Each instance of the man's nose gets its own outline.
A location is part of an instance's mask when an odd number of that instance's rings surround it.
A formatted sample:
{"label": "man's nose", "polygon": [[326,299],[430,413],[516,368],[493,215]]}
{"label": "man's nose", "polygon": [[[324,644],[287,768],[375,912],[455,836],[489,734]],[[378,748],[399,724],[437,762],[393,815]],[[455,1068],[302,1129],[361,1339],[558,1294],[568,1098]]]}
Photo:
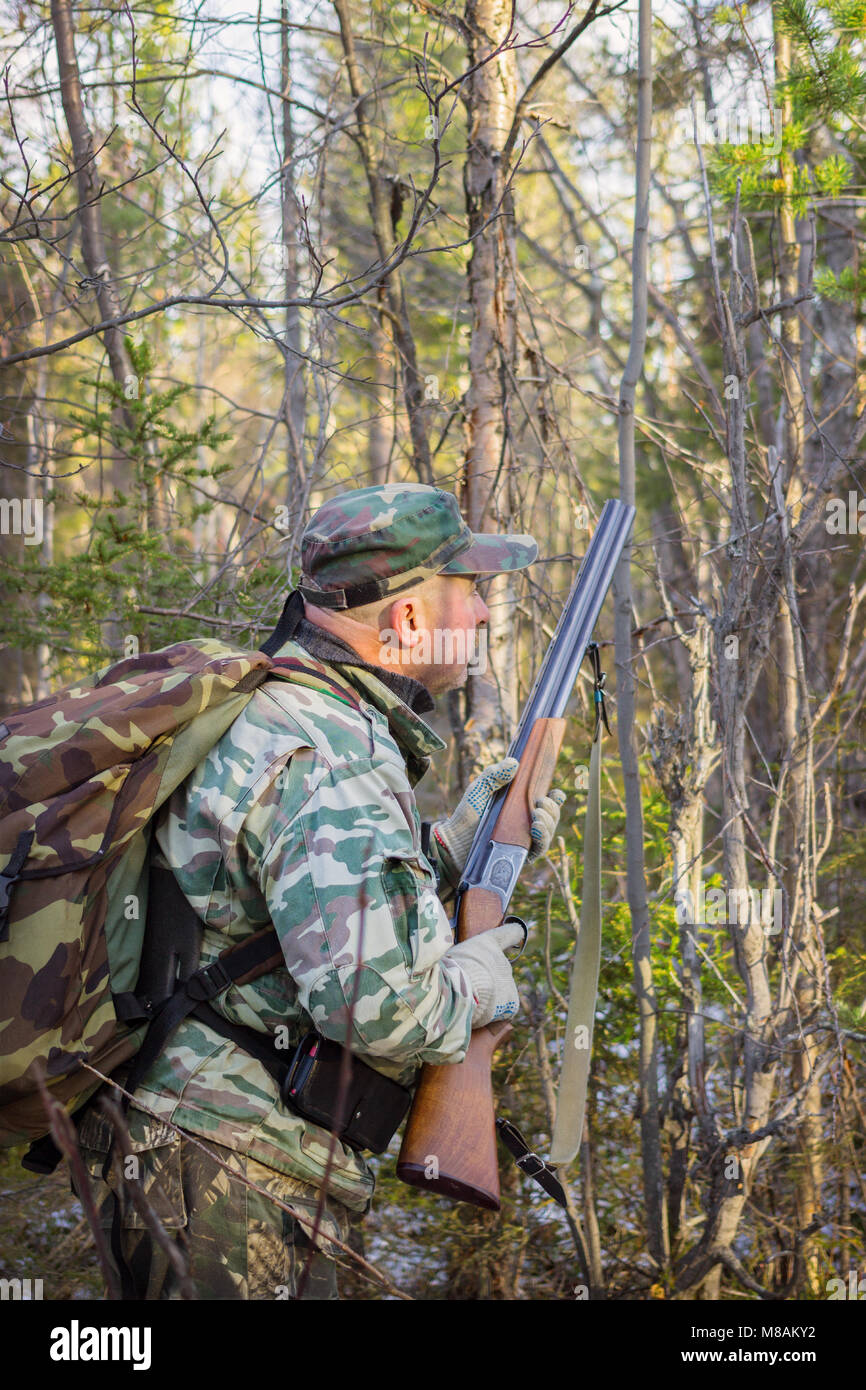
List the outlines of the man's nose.
{"label": "man's nose", "polygon": [[490,615],[489,609],[480,594],[476,596],[476,612],[480,613],[477,619],[477,626],[487,625]]}

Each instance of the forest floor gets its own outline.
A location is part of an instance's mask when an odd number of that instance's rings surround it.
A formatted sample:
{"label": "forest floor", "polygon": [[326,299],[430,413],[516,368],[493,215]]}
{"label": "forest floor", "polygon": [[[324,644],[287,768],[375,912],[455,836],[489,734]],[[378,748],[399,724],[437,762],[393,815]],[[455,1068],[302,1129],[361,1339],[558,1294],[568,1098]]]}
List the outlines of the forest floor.
{"label": "forest floor", "polygon": [[[0,1151],[0,1278],[28,1280],[42,1280],[41,1297],[45,1300],[103,1300],[104,1285],[91,1232],[78,1199],[72,1193],[65,1162],[51,1175],[37,1175],[21,1167],[20,1161],[27,1147]],[[346,1269],[340,1271],[341,1297],[354,1301],[389,1297],[365,1279]],[[356,1226],[349,1241],[361,1253],[364,1247]]]}
{"label": "forest floor", "polygon": [[91,1232],[77,1198],[72,1194],[65,1164],[48,1176],[32,1174],[20,1166],[23,1148],[0,1152],[0,1278],[42,1280],[42,1297],[46,1300],[90,1300],[102,1298],[102,1280]]}

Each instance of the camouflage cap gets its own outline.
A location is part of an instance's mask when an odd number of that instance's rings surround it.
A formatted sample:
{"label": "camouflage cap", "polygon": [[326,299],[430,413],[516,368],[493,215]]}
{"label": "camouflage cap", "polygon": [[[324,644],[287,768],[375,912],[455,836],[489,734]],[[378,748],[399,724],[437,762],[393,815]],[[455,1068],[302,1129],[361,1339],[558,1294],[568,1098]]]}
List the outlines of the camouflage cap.
{"label": "camouflage cap", "polygon": [[298,588],[305,599],[318,606],[338,609],[356,607],[396,593],[440,573],[452,575],[489,574],[525,568],[537,558],[537,545],[530,536],[472,532],[462,517],[455,495],[431,486],[406,483],[353,489],[327,502],[312,516],[301,542],[301,582]]}

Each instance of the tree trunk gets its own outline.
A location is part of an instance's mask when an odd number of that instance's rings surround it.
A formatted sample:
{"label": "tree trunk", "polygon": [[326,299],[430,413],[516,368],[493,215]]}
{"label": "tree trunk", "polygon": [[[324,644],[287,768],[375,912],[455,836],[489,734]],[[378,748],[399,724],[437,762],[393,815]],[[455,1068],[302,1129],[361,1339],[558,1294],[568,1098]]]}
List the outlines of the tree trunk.
{"label": "tree trunk", "polygon": [[[122,308],[109,261],[102,217],[100,180],[93,149],[93,139],[85,117],[75,45],[75,32],[69,0],[52,0],[51,13],[58,58],[62,104],[73,148],[78,199],[77,215],[81,229],[82,252],[89,279],[95,292],[101,318],[107,320],[119,318]],[[113,377],[118,386],[124,387],[133,373],[120,328],[108,326],[103,337]]]}
{"label": "tree trunk", "polygon": [[[373,415],[369,425],[368,442],[368,480],[370,485],[380,485],[388,482],[392,447],[394,442],[392,393],[391,389],[393,378],[393,351],[385,314],[379,308],[372,313],[371,354],[374,391],[372,398]],[[380,305],[384,296],[381,287],[378,296]]]}
{"label": "tree trunk", "polygon": [[[472,248],[467,273],[470,311],[469,384],[466,399],[466,465],[463,502],[467,520],[473,531],[513,530],[510,485],[513,462],[508,426],[508,402],[516,366],[516,237],[512,194],[503,187],[502,153],[514,120],[517,96],[516,56],[510,48],[483,63],[508,37],[513,12],[509,0],[469,0],[464,18],[471,36],[468,57],[470,66],[481,63],[467,81],[468,138],[464,177],[468,232]],[[486,598],[491,612],[487,646],[492,675],[470,677],[467,707],[472,723],[469,745],[474,766],[503,755],[514,725],[513,701],[499,699],[499,691],[514,690],[514,628],[507,575],[491,580]]]}
{"label": "tree trunk", "polygon": [[[819,1049],[814,1036],[801,1030],[814,1022],[823,992],[821,962],[815,938],[813,836],[814,773],[812,762],[809,692],[801,637],[796,560],[789,545],[786,556],[786,591],[780,605],[778,633],[784,764],[788,767],[787,801],[790,808],[782,839],[785,882],[797,955],[791,960],[797,1015],[789,1020],[800,1025],[799,1051],[792,1070],[795,1089],[809,1083],[799,1135],[803,1163],[797,1178],[797,1209],[799,1230],[810,1225],[818,1209],[822,1178],[821,1143],[821,1086],[813,1077]],[[783,310],[780,321],[780,357],[785,425],[784,501],[794,523],[799,519],[799,504],[806,484],[804,450],[806,411],[799,306]],[[794,299],[801,291],[801,250],[793,204],[795,166],[791,154],[780,155],[780,171],[784,187],[780,208],[780,293],[782,300]],[[774,13],[776,76],[778,83],[789,77],[793,58],[791,37],[781,31],[778,13]],[[813,1292],[818,1290],[816,1256],[807,1250],[806,1269]],[[791,98],[783,95],[782,125],[793,119]]]}
{"label": "tree trunk", "polygon": [[[644,1195],[646,1211],[648,1249],[660,1273],[668,1263],[669,1248],[663,1181],[659,1115],[657,1005],[652,971],[650,930],[643,846],[643,811],[635,728],[636,685],[632,663],[632,594],[630,570],[632,541],[624,551],[614,579],[617,687],[617,734],[625,787],[628,902],[631,916],[633,977],[640,1018],[639,1057],[639,1096]],[[618,439],[621,501],[632,506],[635,502],[635,434],[634,417],[636,390],[642,371],[646,340],[648,243],[652,102],[651,0],[640,0],[639,24],[637,151],[634,234],[632,256],[632,327],[629,354],[620,390]]]}
{"label": "tree trunk", "polygon": [[[289,19],[287,0],[281,0],[281,54],[280,71],[282,123],[281,229],[284,273],[284,296],[287,301],[297,298],[299,293],[298,257],[299,253],[298,233],[300,226],[295,188],[295,146],[292,113],[292,72]],[[306,397],[300,309],[295,305],[286,308],[284,343],[284,383],[282,409],[287,438],[287,462],[285,496],[289,506],[291,522],[297,520],[294,511],[298,499],[303,496],[306,477],[304,457]]]}
{"label": "tree trunk", "polygon": [[[365,95],[365,83],[358,60],[347,0],[333,0],[338,18],[350,87],[355,105],[357,138],[369,191],[373,233],[380,262],[385,265],[395,244],[396,232],[391,220],[389,184],[379,167],[368,112],[370,98]],[[396,269],[385,281],[386,300],[401,372],[415,468],[419,481],[429,484],[433,482],[427,424],[424,409],[423,389],[400,271]]]}

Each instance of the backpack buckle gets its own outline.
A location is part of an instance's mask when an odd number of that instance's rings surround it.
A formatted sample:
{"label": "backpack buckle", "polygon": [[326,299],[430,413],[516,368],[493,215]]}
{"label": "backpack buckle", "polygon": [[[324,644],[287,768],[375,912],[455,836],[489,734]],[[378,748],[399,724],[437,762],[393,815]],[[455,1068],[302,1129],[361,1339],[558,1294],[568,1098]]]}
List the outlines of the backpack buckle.
{"label": "backpack buckle", "polygon": [[185,988],[189,996],[199,1002],[209,1001],[226,990],[233,982],[232,977],[219,957],[211,964],[196,971],[185,983]]}
{"label": "backpack buckle", "polygon": [[9,929],[8,919],[12,887],[19,878],[35,835],[34,831],[24,831],[19,836],[10,859],[0,877],[0,942],[4,942],[8,939]]}
{"label": "backpack buckle", "polygon": [[8,910],[11,893],[11,889],[15,881],[14,877],[8,877],[5,875],[0,875],[0,929],[7,927]]}

